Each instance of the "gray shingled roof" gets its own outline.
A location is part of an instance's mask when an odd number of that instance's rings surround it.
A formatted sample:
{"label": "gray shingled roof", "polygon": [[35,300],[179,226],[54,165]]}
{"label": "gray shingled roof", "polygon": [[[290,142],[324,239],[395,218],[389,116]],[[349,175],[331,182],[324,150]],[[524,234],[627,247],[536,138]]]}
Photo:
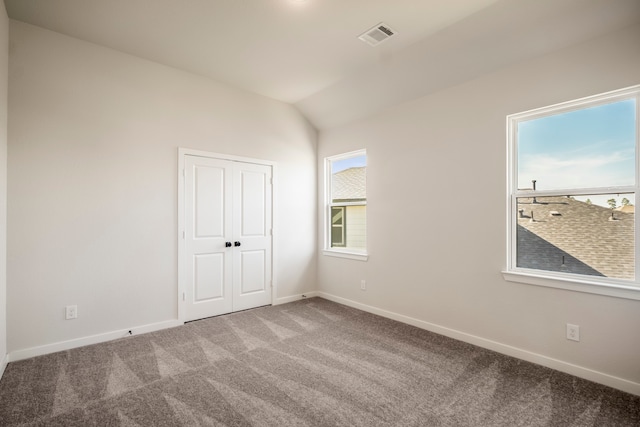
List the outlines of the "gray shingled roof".
{"label": "gray shingled roof", "polygon": [[332,193],[333,201],[343,202],[346,201],[361,201],[366,200],[366,167],[354,167],[332,174]]}
{"label": "gray shingled roof", "polygon": [[517,266],[521,267],[628,279],[634,279],[634,213],[617,211],[565,197],[538,197],[535,204],[532,198],[518,198],[518,210],[522,209],[522,214],[518,216],[517,239]]}

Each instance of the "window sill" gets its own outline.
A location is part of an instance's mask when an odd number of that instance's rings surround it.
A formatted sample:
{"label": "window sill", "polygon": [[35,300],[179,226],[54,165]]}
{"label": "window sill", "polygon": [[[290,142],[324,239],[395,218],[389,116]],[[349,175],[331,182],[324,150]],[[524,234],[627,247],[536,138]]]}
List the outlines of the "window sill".
{"label": "window sill", "polygon": [[326,249],[322,251],[325,256],[329,256],[356,260],[363,261],[368,261],[368,253],[362,253],[345,251],[341,251],[333,249],[329,250],[330,249]]}
{"label": "window sill", "polygon": [[580,292],[634,300],[640,300],[640,288],[632,285],[623,285],[606,283],[584,280],[579,280],[561,277],[554,277],[543,275],[539,275],[526,272],[503,271],[502,273],[505,280],[511,282],[515,282],[538,286],[548,287]]}

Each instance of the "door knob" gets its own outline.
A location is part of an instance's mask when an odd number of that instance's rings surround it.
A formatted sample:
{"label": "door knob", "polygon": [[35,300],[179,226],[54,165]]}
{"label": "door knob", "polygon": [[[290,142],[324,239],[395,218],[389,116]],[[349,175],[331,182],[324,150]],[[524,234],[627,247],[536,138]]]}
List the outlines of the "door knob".
{"label": "door knob", "polygon": [[234,246],[238,247],[241,246],[241,242],[237,241],[235,243],[234,241]]}
{"label": "door knob", "polygon": [[226,242],[225,244],[225,248],[226,246],[227,248],[232,246],[232,243],[230,242]]}

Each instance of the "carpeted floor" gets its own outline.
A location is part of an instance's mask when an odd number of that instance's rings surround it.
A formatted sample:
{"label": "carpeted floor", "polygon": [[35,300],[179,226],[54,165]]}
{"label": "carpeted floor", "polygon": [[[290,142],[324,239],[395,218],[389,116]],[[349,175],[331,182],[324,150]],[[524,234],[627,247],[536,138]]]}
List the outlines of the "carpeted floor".
{"label": "carpeted floor", "polygon": [[8,364],[0,385],[0,425],[121,426],[490,426],[640,426],[640,398],[599,385],[318,298],[272,307],[266,307],[189,323],[184,326]]}

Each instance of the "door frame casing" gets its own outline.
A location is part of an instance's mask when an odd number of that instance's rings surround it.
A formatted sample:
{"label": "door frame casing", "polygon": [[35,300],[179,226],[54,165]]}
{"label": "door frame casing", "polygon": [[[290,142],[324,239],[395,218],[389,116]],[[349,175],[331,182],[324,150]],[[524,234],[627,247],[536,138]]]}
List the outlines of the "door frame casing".
{"label": "door frame casing", "polygon": [[271,167],[271,200],[271,228],[272,232],[271,239],[271,288],[271,304],[274,304],[277,287],[276,261],[277,257],[276,249],[277,223],[275,209],[277,199],[276,194],[276,170],[277,166],[276,162],[266,160],[205,151],[178,147],[177,175],[178,179],[178,223],[177,231],[178,247],[178,271],[177,302],[178,320],[184,323],[186,318],[185,300],[186,288],[186,271],[187,265],[186,254],[186,242],[185,237],[186,225],[185,160],[186,156],[192,156],[239,162],[257,164]]}

